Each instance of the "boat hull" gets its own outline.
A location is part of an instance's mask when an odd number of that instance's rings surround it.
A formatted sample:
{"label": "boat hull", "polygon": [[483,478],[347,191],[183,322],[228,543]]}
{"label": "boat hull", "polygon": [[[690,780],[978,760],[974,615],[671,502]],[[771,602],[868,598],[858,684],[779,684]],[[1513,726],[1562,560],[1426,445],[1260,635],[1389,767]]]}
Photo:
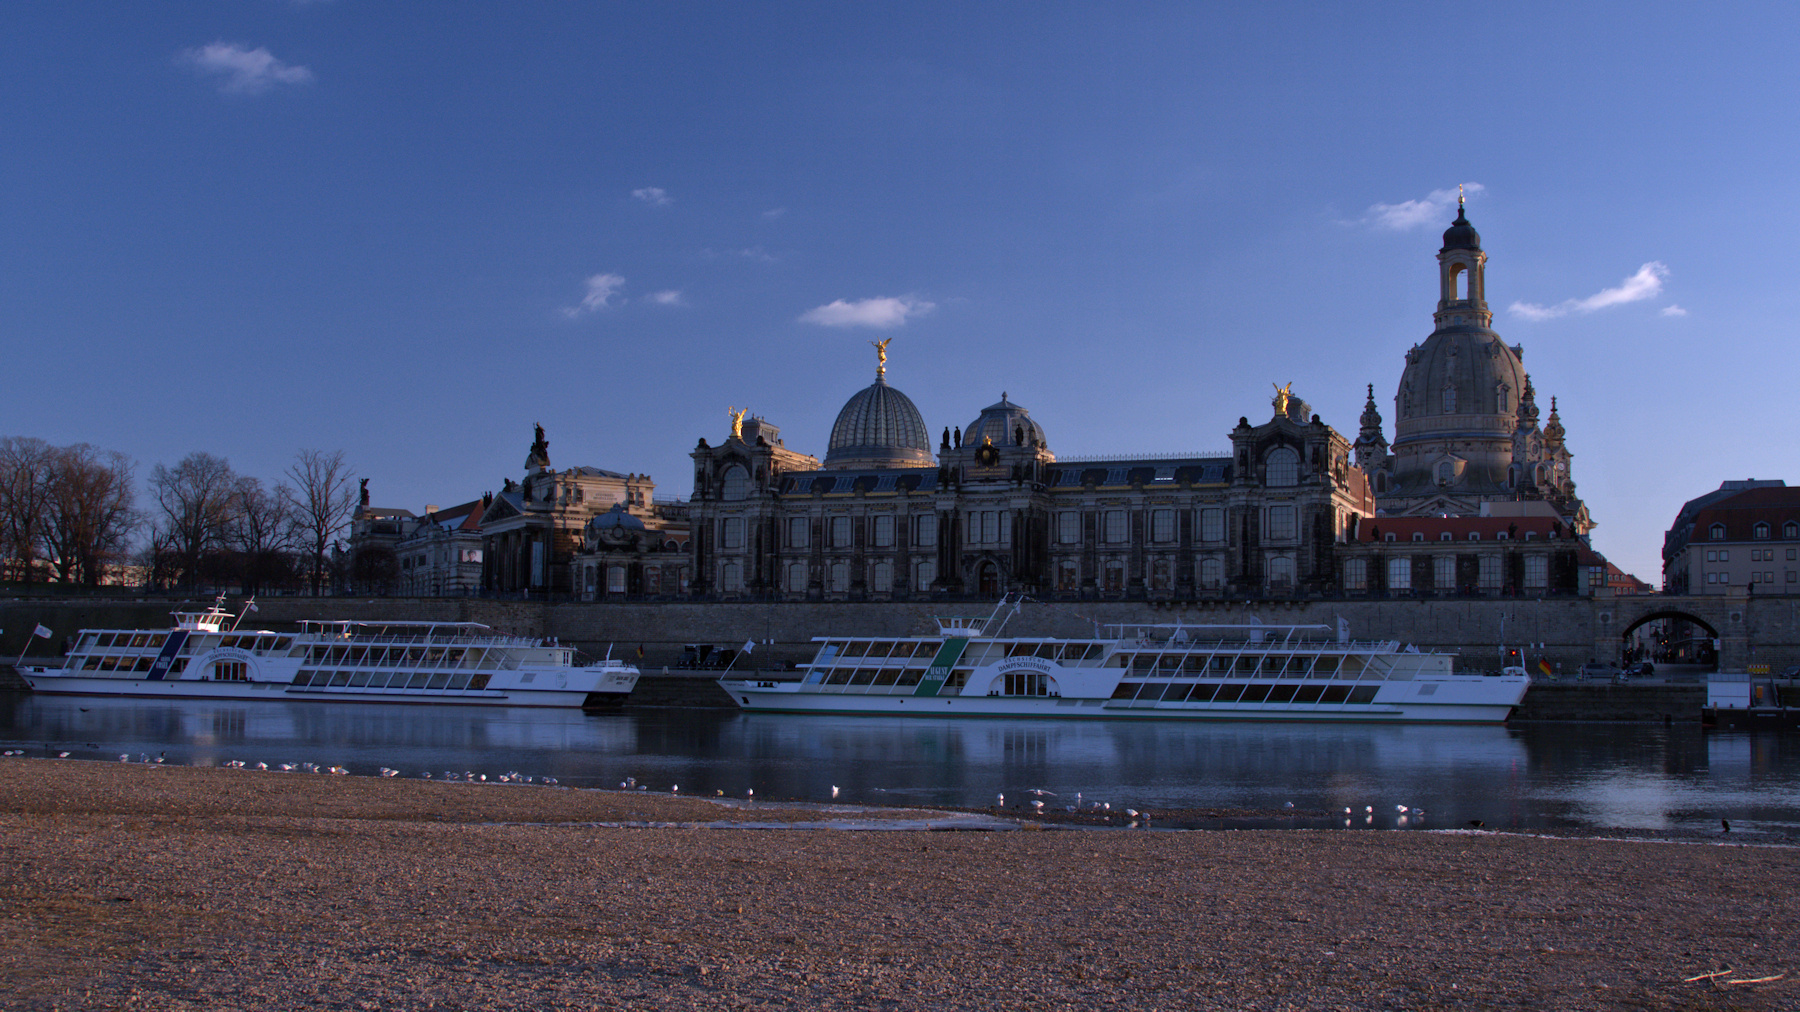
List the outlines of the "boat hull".
{"label": "boat hull", "polygon": [[72,695],[170,699],[234,700],[246,701],[279,700],[310,702],[350,702],[547,707],[598,707],[622,704],[636,684],[637,672],[608,672],[600,679],[578,679],[569,688],[522,688],[471,690],[373,690],[351,687],[298,687],[289,683],[268,681],[234,682],[189,679],[161,680],[61,675],[53,669],[18,669],[33,692],[49,695]]}
{"label": "boat hull", "polygon": [[[1525,679],[1472,677],[1460,680],[1431,683],[1406,682],[1384,687],[1370,703],[1297,704],[1275,703],[1199,704],[1049,697],[869,695],[808,692],[796,683],[721,680],[720,685],[744,711],[943,717],[947,716],[1076,719],[1310,722],[1502,724],[1508,719],[1529,682]],[[1419,684],[1436,684],[1439,690],[1428,698],[1415,694]]]}

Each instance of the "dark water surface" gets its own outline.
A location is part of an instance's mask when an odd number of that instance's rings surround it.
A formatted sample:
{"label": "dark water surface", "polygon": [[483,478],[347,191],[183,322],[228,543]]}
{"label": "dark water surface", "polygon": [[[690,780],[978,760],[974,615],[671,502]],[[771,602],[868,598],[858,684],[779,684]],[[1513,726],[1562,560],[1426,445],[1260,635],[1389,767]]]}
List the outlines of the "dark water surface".
{"label": "dark water surface", "polygon": [[[1456,828],[1478,818],[1490,829],[1620,831],[1720,836],[1719,818],[1732,821],[1731,840],[1800,842],[1800,734],[1703,733],[1697,725],[1543,723],[1501,727],[951,719],[758,714],[719,710],[637,709],[607,714],[541,709],[333,703],[160,701],[0,694],[0,744],[40,757],[68,750],[74,760],[164,755],[166,763],[217,766],[229,761],[339,765],[366,776],[387,765],[415,778],[423,771],[554,776],[565,786],[614,787],[629,777],[659,792],[679,784],[681,793],[827,801],[837,785],[841,802],[981,807],[1005,792],[1010,807],[1038,788],[1047,807],[1061,808],[1077,798],[1151,810],[1208,808],[1330,814],[1280,820],[1282,824],[1360,828]],[[1424,816],[1399,813],[1398,805],[1425,809]]]}

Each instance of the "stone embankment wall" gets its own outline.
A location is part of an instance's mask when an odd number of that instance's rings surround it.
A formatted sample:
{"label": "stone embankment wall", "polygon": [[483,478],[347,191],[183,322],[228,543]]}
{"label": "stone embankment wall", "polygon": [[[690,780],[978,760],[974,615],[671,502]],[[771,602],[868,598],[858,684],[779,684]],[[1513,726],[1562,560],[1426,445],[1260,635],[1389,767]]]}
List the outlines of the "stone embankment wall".
{"label": "stone embankment wall", "polygon": [[1705,684],[1623,684],[1537,683],[1529,689],[1521,706],[1514,712],[1513,721],[1570,721],[1587,720],[1697,722],[1706,700]]}
{"label": "stone embankment wall", "polygon": [[[1495,670],[1501,644],[1523,648],[1528,658],[1547,660],[1567,675],[1589,660],[1616,659],[1623,630],[1646,616],[1675,611],[1697,617],[1718,631],[1725,669],[1765,663],[1775,670],[1800,662],[1800,597],[1644,597],[1548,600],[1432,600],[1152,603],[1098,602],[1027,604],[1005,627],[1011,634],[1054,637],[1093,636],[1096,624],[1313,624],[1334,627],[1342,617],[1356,639],[1397,640],[1426,649],[1458,652],[1462,670]],[[303,618],[474,621],[520,635],[553,636],[599,657],[609,653],[638,661],[647,673],[677,667],[686,643],[738,648],[751,640],[754,652],[737,663],[740,670],[788,668],[811,657],[813,637],[827,635],[903,636],[927,633],[936,615],[987,615],[993,607],[979,603],[541,603],[468,599],[352,598],[266,598],[244,624],[286,630]],[[165,626],[172,608],[203,609],[212,599],[198,596],[187,603],[125,599],[19,599],[0,602],[0,661],[16,658],[38,623],[53,629],[53,639],[30,641],[31,655],[58,655],[66,638],[83,627],[154,628]]]}

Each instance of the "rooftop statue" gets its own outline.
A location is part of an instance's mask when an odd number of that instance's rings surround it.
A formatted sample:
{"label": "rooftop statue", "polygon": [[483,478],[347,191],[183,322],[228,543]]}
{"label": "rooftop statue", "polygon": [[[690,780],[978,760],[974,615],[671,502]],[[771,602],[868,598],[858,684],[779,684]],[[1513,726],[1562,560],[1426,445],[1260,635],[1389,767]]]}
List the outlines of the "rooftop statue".
{"label": "rooftop statue", "polygon": [[887,347],[893,338],[890,338],[869,342],[872,346],[876,348],[878,355],[878,378],[884,377],[885,373],[885,366],[887,359]]}
{"label": "rooftop statue", "polygon": [[728,414],[731,418],[731,434],[733,438],[742,439],[742,423],[748,409],[739,409],[728,406]]}
{"label": "rooftop statue", "polygon": [[1277,416],[1286,417],[1288,413],[1288,407],[1291,396],[1292,381],[1285,386],[1274,385],[1276,392],[1273,403]]}

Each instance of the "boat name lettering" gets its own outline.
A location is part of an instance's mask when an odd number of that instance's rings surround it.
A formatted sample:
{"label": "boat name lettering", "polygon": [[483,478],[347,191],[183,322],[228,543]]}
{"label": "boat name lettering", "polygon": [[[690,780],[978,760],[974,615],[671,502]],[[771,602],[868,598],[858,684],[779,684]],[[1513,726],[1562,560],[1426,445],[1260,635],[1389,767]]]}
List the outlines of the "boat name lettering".
{"label": "boat name lettering", "polygon": [[1025,656],[1021,655],[1004,659],[997,666],[997,670],[1003,673],[1025,670],[1048,674],[1060,670],[1059,666],[1047,659],[1034,656]]}
{"label": "boat name lettering", "polygon": [[208,658],[211,661],[240,661],[249,662],[255,659],[251,652],[238,648],[223,647],[211,651]]}

